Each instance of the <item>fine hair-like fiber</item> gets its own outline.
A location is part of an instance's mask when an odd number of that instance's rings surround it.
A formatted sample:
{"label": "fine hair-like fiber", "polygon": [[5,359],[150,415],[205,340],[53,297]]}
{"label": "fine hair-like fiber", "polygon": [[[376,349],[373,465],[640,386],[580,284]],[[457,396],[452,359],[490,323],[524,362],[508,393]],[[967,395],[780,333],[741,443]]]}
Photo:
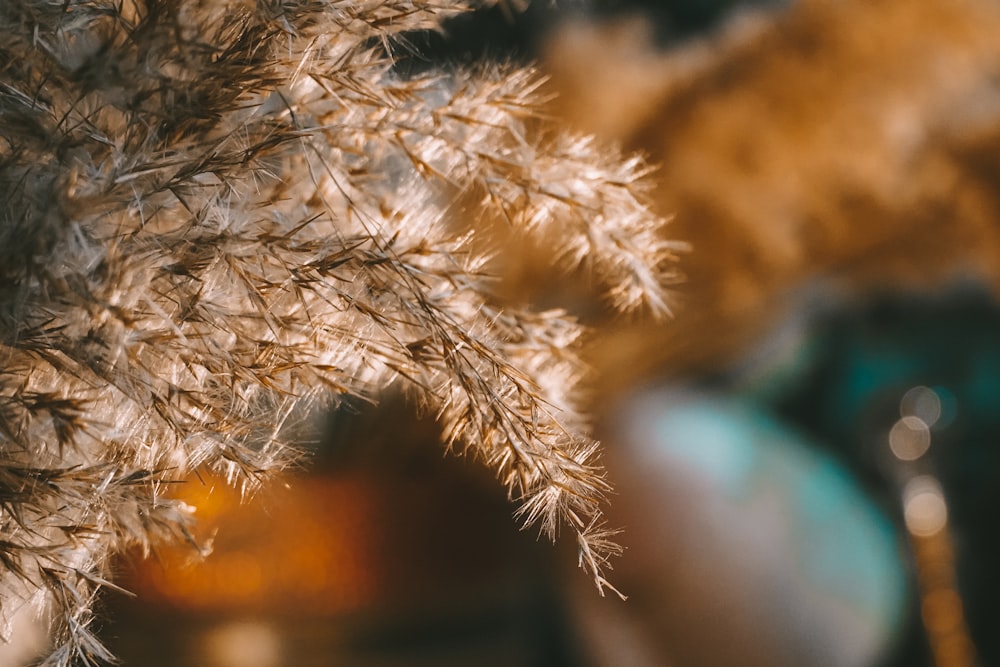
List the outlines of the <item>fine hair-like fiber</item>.
{"label": "fine hair-like fiber", "polygon": [[442,422],[447,444],[484,461],[520,503],[520,518],[553,538],[560,527],[576,536],[582,566],[603,591],[609,558],[619,553],[600,509],[609,489],[576,394],[585,371],[575,351],[585,330],[564,311],[501,304],[493,295],[490,262],[494,252],[484,220],[555,240],[554,263],[567,270],[583,268],[597,277],[614,308],[662,315],[668,310],[665,288],[676,248],[661,235],[662,222],[645,204],[644,163],[558,129],[537,114],[540,79],[531,69],[494,66],[398,77],[385,47],[397,32],[430,29],[468,4],[417,0],[11,0],[0,3],[0,531],[0,582],[5,617],[25,603],[52,615],[53,644],[45,665],[95,664],[112,658],[90,629],[95,594],[109,585],[108,560],[121,550],[189,536],[190,510],[168,493],[168,484],[203,469],[247,488],[294,461],[298,450],[281,438],[286,419],[338,395],[373,396],[398,384]]}

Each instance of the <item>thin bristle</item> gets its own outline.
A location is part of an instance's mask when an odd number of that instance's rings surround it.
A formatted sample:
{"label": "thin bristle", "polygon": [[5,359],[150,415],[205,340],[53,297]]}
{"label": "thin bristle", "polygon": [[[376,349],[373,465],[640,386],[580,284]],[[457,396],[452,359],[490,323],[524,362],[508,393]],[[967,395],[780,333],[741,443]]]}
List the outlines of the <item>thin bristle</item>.
{"label": "thin bristle", "polygon": [[[281,439],[285,419],[332,393],[373,396],[398,382],[441,417],[449,441],[484,460],[522,503],[521,517],[553,537],[561,525],[578,535],[582,564],[603,590],[608,559],[618,551],[599,521],[607,487],[574,392],[585,372],[574,350],[583,329],[563,312],[501,309],[490,296],[489,257],[496,250],[474,232],[481,216],[501,216],[530,233],[556,234],[556,256],[566,269],[587,263],[609,286],[610,299],[623,311],[665,312],[664,267],[674,249],[658,235],[662,222],[643,205],[641,163],[614,157],[587,139],[537,132],[538,77],[529,70],[507,68],[397,78],[380,43],[395,32],[431,28],[468,5],[395,0],[333,1],[14,0],[0,5],[0,277],[0,571],[7,589],[27,601],[40,589],[56,611],[55,646],[45,665],[95,664],[111,659],[90,630],[93,597],[107,582],[109,558],[125,548],[186,537],[190,512],[163,494],[162,486],[201,468],[248,487],[296,459],[296,449]],[[483,210],[470,212],[454,204],[473,196]]]}

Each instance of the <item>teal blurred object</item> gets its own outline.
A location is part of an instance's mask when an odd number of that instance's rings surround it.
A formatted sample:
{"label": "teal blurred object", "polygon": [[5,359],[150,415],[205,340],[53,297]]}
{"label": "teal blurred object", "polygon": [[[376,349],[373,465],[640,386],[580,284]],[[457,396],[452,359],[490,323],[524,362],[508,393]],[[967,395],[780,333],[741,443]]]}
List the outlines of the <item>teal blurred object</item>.
{"label": "teal blurred object", "polygon": [[744,647],[725,653],[706,638],[704,646],[683,647],[696,641],[676,610],[665,632],[680,657],[673,657],[677,665],[726,665],[740,655],[740,665],[868,667],[882,658],[898,635],[907,608],[908,582],[900,535],[892,522],[877,508],[842,464],[760,407],[739,398],[668,389],[648,392],[631,402],[621,421],[621,447],[614,457],[621,488],[633,489],[643,496],[640,504],[625,498],[632,532],[660,530],[667,537],[635,544],[640,562],[655,564],[658,551],[662,572],[637,572],[636,577],[658,586],[693,618],[713,618],[715,640]]}
{"label": "teal blurred object", "polygon": [[817,593],[839,598],[864,620],[890,631],[904,600],[906,586],[895,527],[866,497],[846,468],[798,434],[759,409],[737,399],[714,398],[706,399],[668,397],[669,407],[656,417],[657,443],[663,457],[689,474],[704,477],[716,490],[737,505],[749,505],[769,494],[779,497],[782,521],[791,540],[783,554],[789,557],[795,573]]}
{"label": "teal blurred object", "polygon": [[[996,517],[1000,515],[1000,361],[1000,304],[993,293],[974,284],[957,286],[929,295],[885,294],[827,314],[811,323],[808,358],[766,397],[757,397],[785,421],[803,430],[858,474],[869,494],[885,508],[899,507],[899,490],[893,463],[886,450],[886,435],[899,414],[899,399],[913,386],[929,386],[942,401],[942,414],[931,430],[933,444],[919,465],[939,480],[948,503],[949,530],[953,538],[959,589],[973,639],[983,665],[1000,665],[1000,616],[996,602],[1000,595],[1000,534],[996,529]],[[884,667],[922,667],[933,664],[916,607],[911,612],[911,625],[895,656]],[[734,374],[715,383],[746,394],[754,382]]]}

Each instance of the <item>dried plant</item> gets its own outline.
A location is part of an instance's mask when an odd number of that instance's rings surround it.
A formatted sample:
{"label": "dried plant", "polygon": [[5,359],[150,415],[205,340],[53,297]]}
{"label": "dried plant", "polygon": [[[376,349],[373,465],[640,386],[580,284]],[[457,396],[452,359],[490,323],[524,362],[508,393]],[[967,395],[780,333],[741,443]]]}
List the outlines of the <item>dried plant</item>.
{"label": "dried plant", "polygon": [[171,497],[169,483],[204,469],[245,487],[294,460],[296,450],[282,439],[283,424],[300,410],[338,395],[373,396],[400,384],[443,422],[449,445],[485,461],[521,503],[520,517],[553,538],[561,526],[577,535],[581,564],[603,591],[608,559],[619,551],[602,520],[601,505],[608,489],[575,394],[584,370],[574,351],[583,328],[564,312],[505,307],[492,297],[491,244],[478,222],[498,218],[516,232],[555,238],[554,254],[563,268],[585,268],[607,285],[609,299],[621,311],[665,312],[663,281],[675,247],[660,237],[661,222],[644,204],[642,161],[622,158],[589,140],[559,133],[537,115],[539,78],[530,70],[498,67],[399,77],[385,48],[400,32],[432,28],[467,5],[419,0],[13,0],[0,4],[0,496],[0,568],[5,616],[24,603],[54,612],[54,648],[44,665],[94,664],[111,658],[90,630],[94,597],[108,582],[108,558],[125,548],[187,537],[190,511]]}

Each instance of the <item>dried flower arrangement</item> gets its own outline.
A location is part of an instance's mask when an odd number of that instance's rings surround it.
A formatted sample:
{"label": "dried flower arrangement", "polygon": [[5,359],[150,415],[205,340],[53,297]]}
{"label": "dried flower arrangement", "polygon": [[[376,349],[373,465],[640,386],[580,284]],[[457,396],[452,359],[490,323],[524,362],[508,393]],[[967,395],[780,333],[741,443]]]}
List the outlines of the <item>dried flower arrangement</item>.
{"label": "dried flower arrangement", "polygon": [[490,259],[496,251],[483,220],[554,241],[555,264],[592,271],[619,312],[665,313],[665,286],[676,247],[661,236],[662,221],[645,204],[643,163],[557,129],[538,116],[540,78],[531,70],[510,67],[397,76],[387,46],[403,31],[434,28],[467,3],[402,0],[14,0],[0,4],[0,481],[0,573],[5,617],[25,605],[51,612],[54,644],[45,665],[93,664],[112,659],[91,630],[94,596],[109,583],[108,559],[122,549],[186,537],[191,513],[169,495],[171,482],[207,470],[245,488],[295,460],[297,450],[281,437],[287,420],[336,394],[370,397],[398,384],[442,421],[449,446],[486,462],[521,505],[520,518],[552,538],[562,526],[577,537],[581,565],[604,591],[609,558],[618,552],[600,508],[608,488],[576,396],[584,369],[575,350],[584,328],[565,312],[503,305],[494,296]]}

